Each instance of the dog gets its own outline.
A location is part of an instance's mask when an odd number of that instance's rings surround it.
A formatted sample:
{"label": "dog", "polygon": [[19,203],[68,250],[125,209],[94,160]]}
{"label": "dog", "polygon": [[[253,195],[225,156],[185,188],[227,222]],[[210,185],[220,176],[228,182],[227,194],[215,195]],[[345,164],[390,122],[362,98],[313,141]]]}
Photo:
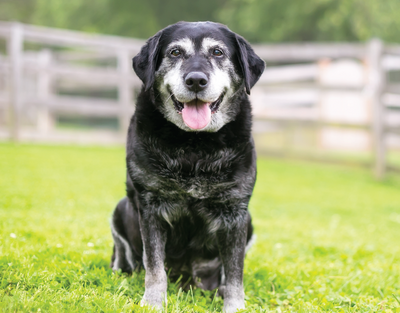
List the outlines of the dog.
{"label": "dog", "polygon": [[126,150],[127,177],[126,182],[127,196],[119,202],[112,216],[111,227],[114,244],[111,266],[113,270],[129,272],[145,267],[145,292],[141,303],[161,309],[167,293],[167,270],[170,278],[189,279],[199,287],[209,291],[218,288],[224,299],[224,312],[233,312],[244,307],[243,271],[246,248],[251,243],[253,232],[248,206],[256,178],[256,156],[251,131],[252,123],[251,108],[248,95],[264,70],[266,64],[255,53],[246,40],[221,24],[210,22],[179,22],[165,28],[149,39],[132,61],[134,70],[143,83],[129,127]]}

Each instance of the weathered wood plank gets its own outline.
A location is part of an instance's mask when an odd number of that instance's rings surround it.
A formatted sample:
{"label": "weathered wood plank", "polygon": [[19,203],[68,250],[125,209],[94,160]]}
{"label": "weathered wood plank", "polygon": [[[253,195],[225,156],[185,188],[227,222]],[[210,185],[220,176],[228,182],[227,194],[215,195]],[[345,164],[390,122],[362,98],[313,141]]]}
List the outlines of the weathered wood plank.
{"label": "weathered wood plank", "polygon": [[398,83],[389,83],[384,86],[384,91],[386,91],[388,93],[400,93],[400,84]]}
{"label": "weathered wood plank", "polygon": [[132,106],[133,97],[131,85],[127,78],[131,72],[131,61],[129,57],[129,51],[121,49],[118,54],[118,72],[119,76],[118,85],[118,98],[120,110],[120,114],[119,119],[121,132],[125,134],[127,133],[131,118],[131,114],[128,113],[132,111],[133,104]]}
{"label": "weathered wood plank", "polygon": [[[46,103],[53,93],[53,77],[51,72],[46,70],[41,70],[38,76],[37,87],[37,94],[40,101],[40,105],[38,106],[37,119],[37,125],[39,132],[44,133],[48,133],[54,129],[54,117],[52,116]],[[53,56],[51,50],[44,50],[39,53],[36,64],[42,69],[51,68],[53,63]]]}
{"label": "weathered wood plank", "polygon": [[10,36],[11,32],[11,23],[7,22],[0,22],[0,37],[4,38],[8,38]]}
{"label": "weathered wood plank", "polygon": [[400,55],[400,45],[386,45],[384,48],[384,53],[398,55]]}
{"label": "weathered wood plank", "polygon": [[400,109],[400,94],[388,93],[384,94],[383,93],[382,99],[382,103],[383,101],[384,105],[394,107],[399,107]]}
{"label": "weathered wood plank", "polygon": [[382,58],[381,65],[382,63],[382,68],[387,71],[389,71],[400,70],[400,55],[384,55]]}
{"label": "weathered wood plank", "polygon": [[[120,109],[119,102],[110,100],[99,99],[79,97],[59,96],[53,96],[44,103],[49,109],[53,114],[72,115],[86,116],[103,117],[119,117],[120,113]],[[40,101],[39,99],[34,102]],[[133,108],[132,111],[133,114]]]}
{"label": "weathered wood plank", "polygon": [[289,82],[304,81],[313,80],[317,79],[318,75],[318,65],[314,64],[307,64],[305,65],[301,65],[279,66],[269,67],[265,70],[258,83],[259,84],[287,83]]}
{"label": "weathered wood plank", "polygon": [[262,58],[268,62],[279,62],[314,61],[323,58],[364,58],[367,52],[365,44],[351,43],[297,43],[299,44],[291,43],[287,44],[265,44],[253,45],[255,52]]}
{"label": "weathered wood plank", "polygon": [[30,25],[24,25],[24,31],[26,35],[26,40],[52,45],[69,46],[79,46],[87,48],[106,49],[109,51],[110,48],[121,49],[127,49],[133,52],[133,53],[138,52],[145,41],[141,40],[114,36],[96,34],[92,34],[75,31],[61,29],[57,29]]}
{"label": "weathered wood plank", "polygon": [[254,114],[257,114],[258,112],[271,107],[279,108],[283,109],[292,107],[308,105],[313,105],[319,100],[320,92],[319,88],[311,88],[293,89],[287,88],[284,90],[264,90],[260,87],[256,87],[250,96],[254,110]]}
{"label": "weathered wood plank", "polygon": [[385,73],[381,61],[384,50],[382,41],[378,39],[374,39],[369,42],[368,55],[369,77],[369,82],[367,88],[370,100],[372,112],[372,124],[371,133],[373,140],[374,168],[375,175],[377,179],[382,179],[385,177],[386,167],[386,148],[385,143],[384,120],[384,107],[381,102],[381,97],[383,92],[385,81]]}
{"label": "weathered wood plank", "polygon": [[8,45],[8,53],[10,61],[10,72],[9,70],[10,88],[9,95],[10,99],[9,104],[10,102],[9,116],[10,114],[9,123],[9,128],[11,139],[14,141],[18,141],[19,137],[20,125],[20,112],[22,104],[21,94],[22,86],[22,69],[23,63],[22,59],[24,34],[22,25],[18,23],[14,23],[11,28],[10,36],[7,43]]}
{"label": "weathered wood plank", "polygon": [[31,62],[26,62],[26,67],[28,70],[37,71],[40,73],[49,73],[56,79],[71,80],[78,84],[82,84],[86,86],[117,86],[122,78],[123,79],[132,86],[140,86],[141,82],[129,67],[126,72],[122,73],[114,68],[89,67],[85,67],[73,65],[52,64],[52,66],[41,66],[40,64]]}
{"label": "weathered wood plank", "polygon": [[[111,48],[118,49],[127,49],[133,54],[139,52],[141,47],[145,42],[144,40],[134,39],[109,35],[93,34],[76,31],[38,26],[24,24],[20,24],[24,33],[25,40],[55,46],[59,46],[72,47],[70,46],[82,47],[86,49],[98,49],[107,51]],[[9,37],[12,27],[12,23],[4,22],[0,22],[0,37]]]}

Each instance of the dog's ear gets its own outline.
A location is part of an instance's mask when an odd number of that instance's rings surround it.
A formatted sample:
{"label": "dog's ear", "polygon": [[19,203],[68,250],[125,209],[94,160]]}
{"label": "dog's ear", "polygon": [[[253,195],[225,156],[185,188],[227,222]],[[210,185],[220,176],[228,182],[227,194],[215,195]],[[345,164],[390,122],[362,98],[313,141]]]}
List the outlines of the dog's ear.
{"label": "dog's ear", "polygon": [[145,87],[145,92],[153,85],[155,77],[155,73],[160,50],[160,46],[159,42],[162,35],[162,30],[148,40],[141,50],[132,60],[133,68],[138,77],[141,79]]}
{"label": "dog's ear", "polygon": [[238,56],[239,62],[242,72],[244,78],[246,93],[250,95],[250,90],[255,84],[258,80],[262,74],[265,68],[265,62],[261,58],[257,56],[252,48],[248,42],[242,37],[236,34],[235,36],[238,47]]}

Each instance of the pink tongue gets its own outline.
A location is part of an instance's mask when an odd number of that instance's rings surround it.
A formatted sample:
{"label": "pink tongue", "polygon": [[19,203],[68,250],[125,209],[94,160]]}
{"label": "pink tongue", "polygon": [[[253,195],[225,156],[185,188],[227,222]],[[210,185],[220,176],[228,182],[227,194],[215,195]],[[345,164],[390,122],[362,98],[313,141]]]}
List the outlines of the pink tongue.
{"label": "pink tongue", "polygon": [[209,107],[209,103],[203,102],[200,100],[196,99],[184,104],[184,107],[182,111],[182,117],[186,125],[192,129],[197,130],[203,129],[208,125],[211,119],[211,111]]}

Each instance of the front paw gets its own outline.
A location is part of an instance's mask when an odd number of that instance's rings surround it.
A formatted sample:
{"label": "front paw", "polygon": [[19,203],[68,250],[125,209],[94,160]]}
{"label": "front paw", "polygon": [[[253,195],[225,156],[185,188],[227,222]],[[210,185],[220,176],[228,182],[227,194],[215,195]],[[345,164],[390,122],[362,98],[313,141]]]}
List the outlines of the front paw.
{"label": "front paw", "polygon": [[237,310],[245,309],[245,307],[244,300],[242,299],[229,298],[225,298],[224,301],[224,313],[232,313],[237,312]]}
{"label": "front paw", "polygon": [[163,301],[166,301],[166,297],[165,293],[157,291],[150,291],[146,290],[144,295],[140,303],[142,307],[143,306],[146,305],[152,306],[158,310],[158,311],[162,311],[163,307]]}

